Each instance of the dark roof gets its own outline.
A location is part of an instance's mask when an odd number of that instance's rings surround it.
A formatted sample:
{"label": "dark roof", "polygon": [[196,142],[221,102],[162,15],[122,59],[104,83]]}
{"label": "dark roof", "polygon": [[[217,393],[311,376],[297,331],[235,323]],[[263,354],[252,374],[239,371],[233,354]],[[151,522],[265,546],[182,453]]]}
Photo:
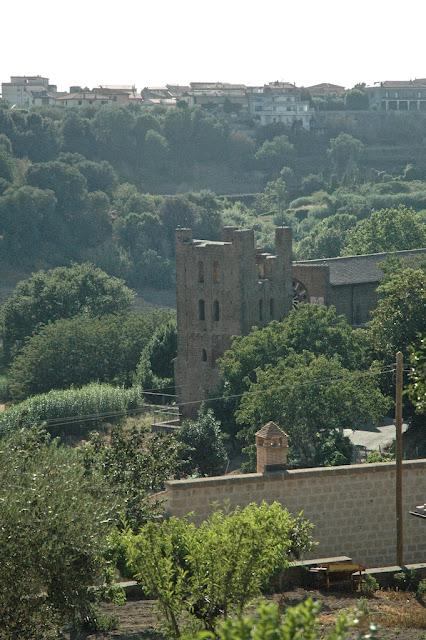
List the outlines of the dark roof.
{"label": "dark roof", "polygon": [[278,437],[282,438],[283,437],[287,437],[287,434],[274,422],[270,421],[261,428],[255,435],[260,436],[265,438]]}
{"label": "dark roof", "polygon": [[404,87],[411,88],[422,88],[426,87],[426,79],[414,79],[416,80],[396,81],[384,81],[380,83],[380,86],[386,88],[400,88]]}
{"label": "dark roof", "polygon": [[383,273],[380,267],[380,263],[384,262],[390,256],[398,258],[402,258],[411,262],[415,262],[417,258],[426,257],[426,248],[419,249],[364,255],[297,261],[293,263],[296,266],[300,265],[315,266],[328,266],[330,275],[330,284],[336,286],[350,284],[379,282],[383,277]]}

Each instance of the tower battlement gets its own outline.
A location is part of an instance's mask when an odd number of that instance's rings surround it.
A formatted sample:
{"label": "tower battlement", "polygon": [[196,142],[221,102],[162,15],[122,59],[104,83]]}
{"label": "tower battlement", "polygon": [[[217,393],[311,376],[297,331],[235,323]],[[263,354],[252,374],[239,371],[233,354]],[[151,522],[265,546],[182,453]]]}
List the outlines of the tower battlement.
{"label": "tower battlement", "polygon": [[175,376],[183,415],[193,415],[198,408],[199,401],[214,393],[219,383],[217,361],[230,346],[233,336],[248,334],[253,326],[263,326],[272,320],[278,320],[285,316],[291,308],[292,292],[292,229],[283,227],[276,228],[274,254],[256,250],[254,230],[224,227],[222,241],[214,241],[193,239],[191,229],[177,229],[176,234],[177,327],[178,348],[175,366]]}

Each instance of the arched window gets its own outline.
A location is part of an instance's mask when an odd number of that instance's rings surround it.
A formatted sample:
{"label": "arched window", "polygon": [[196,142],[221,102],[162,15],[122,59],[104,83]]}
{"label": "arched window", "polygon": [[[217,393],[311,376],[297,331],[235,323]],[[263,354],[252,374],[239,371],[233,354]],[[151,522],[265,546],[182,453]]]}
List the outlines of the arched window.
{"label": "arched window", "polygon": [[198,264],[198,282],[200,283],[204,283],[204,263],[201,261],[199,261]]}
{"label": "arched window", "polygon": [[270,298],[270,305],[269,303],[270,310],[269,308],[270,314],[270,319],[273,319],[274,317],[274,299],[272,298]]}
{"label": "arched window", "polygon": [[218,301],[216,299],[213,304],[213,320],[215,321],[219,321],[220,317],[220,306]]}
{"label": "arched window", "polygon": [[263,300],[259,300],[259,321],[263,321]]}
{"label": "arched window", "polygon": [[198,303],[198,314],[200,322],[205,320],[205,301],[202,299],[200,299]]}
{"label": "arched window", "polygon": [[202,355],[201,358],[203,362],[207,362],[207,353],[205,349],[203,347],[202,351]]}
{"label": "arched window", "polygon": [[219,283],[219,263],[218,261],[214,261],[213,264],[213,283]]}

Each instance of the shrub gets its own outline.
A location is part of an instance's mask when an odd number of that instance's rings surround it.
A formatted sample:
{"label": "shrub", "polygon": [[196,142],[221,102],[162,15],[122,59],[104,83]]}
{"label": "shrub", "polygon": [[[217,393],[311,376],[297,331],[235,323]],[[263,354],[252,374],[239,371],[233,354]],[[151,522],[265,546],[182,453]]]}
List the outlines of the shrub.
{"label": "shrub", "polygon": [[423,579],[419,581],[416,592],[418,599],[422,600],[425,598],[426,592],[426,579]]}
{"label": "shrub", "polygon": [[400,590],[407,591],[416,591],[420,581],[419,577],[415,570],[409,570],[407,569],[400,572],[395,573],[393,577],[396,585]]}
{"label": "shrub", "polygon": [[184,452],[183,456],[187,461],[184,469],[187,473],[196,472],[203,476],[209,476],[218,475],[224,473],[228,458],[224,444],[224,439],[220,429],[220,424],[215,418],[212,410],[205,411],[200,410],[197,421],[185,421],[182,426],[177,435],[178,440],[184,445]]}
{"label": "shrub", "polygon": [[130,413],[141,406],[143,399],[141,391],[136,388],[125,389],[117,388],[104,384],[93,383],[79,389],[54,390],[44,394],[37,395],[11,407],[4,412],[0,414],[0,435],[21,428],[27,428],[45,423],[50,433],[54,435],[78,432],[84,430],[92,429],[105,421],[112,422],[120,419],[123,414]]}
{"label": "shrub", "polygon": [[[113,523],[111,518],[114,507],[111,497],[99,478],[86,478],[77,451],[60,446],[38,430],[22,430],[2,440],[0,450],[0,544],[2,559],[0,566],[0,588],[1,640],[44,640],[62,637],[60,630],[66,624],[75,629],[95,618],[96,614],[93,605],[96,595],[91,585],[97,584],[111,573],[111,566],[106,566],[103,559],[108,533]],[[103,594],[109,590],[104,582]]]}
{"label": "shrub", "polygon": [[7,401],[9,397],[8,386],[8,380],[7,376],[3,375],[0,375],[0,403],[6,402]]}
{"label": "shrub", "polygon": [[367,574],[362,580],[360,587],[361,593],[366,596],[371,596],[374,592],[378,591],[380,587],[378,582],[374,576]]}
{"label": "shrub", "polygon": [[372,463],[389,462],[394,460],[395,458],[394,454],[390,453],[384,453],[377,451],[370,451],[367,455],[366,462],[368,463]]}
{"label": "shrub", "polygon": [[195,623],[211,631],[215,629],[218,617],[222,615],[226,618],[234,612],[241,615],[248,601],[261,593],[274,573],[287,567],[293,550],[308,550],[312,545],[310,535],[311,525],[300,517],[294,519],[279,503],[257,505],[253,503],[242,509],[238,507],[228,514],[218,510],[198,527],[185,520],[174,518],[158,523],[148,522],[136,536],[128,532],[124,536],[127,546],[130,564],[146,593],[158,599],[158,604],[170,634],[175,638],[180,636],[182,620]]}

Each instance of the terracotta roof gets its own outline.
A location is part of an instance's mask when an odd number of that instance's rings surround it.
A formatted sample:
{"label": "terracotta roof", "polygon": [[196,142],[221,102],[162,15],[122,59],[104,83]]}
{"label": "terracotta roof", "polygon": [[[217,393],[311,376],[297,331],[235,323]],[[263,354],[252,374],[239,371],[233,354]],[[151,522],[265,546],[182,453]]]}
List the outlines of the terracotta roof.
{"label": "terracotta roof", "polygon": [[260,436],[265,438],[280,437],[284,437],[288,438],[287,434],[274,422],[270,421],[261,428],[255,435]]}
{"label": "terracotta roof", "polygon": [[383,273],[380,267],[380,263],[384,262],[388,257],[402,258],[413,264],[419,259],[426,260],[426,248],[420,248],[418,249],[363,255],[297,261],[293,263],[296,266],[302,265],[311,266],[329,266],[330,284],[335,286],[339,285],[380,282],[383,277]]}

